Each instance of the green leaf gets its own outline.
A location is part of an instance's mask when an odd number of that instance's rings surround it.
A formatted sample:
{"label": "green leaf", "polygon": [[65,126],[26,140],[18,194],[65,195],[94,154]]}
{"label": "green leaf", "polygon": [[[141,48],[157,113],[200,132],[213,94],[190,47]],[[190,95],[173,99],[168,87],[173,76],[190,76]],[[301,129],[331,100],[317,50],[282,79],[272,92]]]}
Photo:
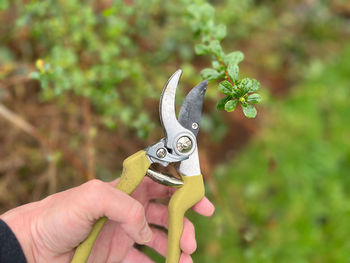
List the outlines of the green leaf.
{"label": "green leaf", "polygon": [[0,3],[0,10],[4,10],[8,8],[9,6],[9,1],[7,0],[1,0]]}
{"label": "green leaf", "polygon": [[231,63],[233,64],[237,64],[244,60],[244,54],[240,51],[234,51],[236,52],[232,52],[226,55],[225,55],[223,59],[225,64],[227,64],[227,65]]}
{"label": "green leaf", "polygon": [[195,45],[195,52],[197,55],[201,55],[208,54],[209,50],[209,47],[207,45],[203,44],[199,44]]}
{"label": "green leaf", "polygon": [[218,40],[221,40],[225,38],[227,34],[226,24],[225,26],[225,24],[220,24],[216,27],[215,36]]}
{"label": "green leaf", "polygon": [[111,129],[115,129],[117,127],[117,123],[113,118],[109,116],[104,116],[106,117],[102,118],[102,122],[107,128]]}
{"label": "green leaf", "polygon": [[249,95],[247,99],[247,102],[255,104],[260,102],[261,100],[261,98],[259,94],[255,93],[254,93],[250,95]]}
{"label": "green leaf", "polygon": [[222,57],[224,53],[223,52],[222,48],[219,41],[218,40],[214,40],[210,42],[209,47],[210,51],[215,55],[220,58]]}
{"label": "green leaf", "polygon": [[221,69],[219,68],[221,67],[219,62],[215,60],[213,60],[212,63],[212,67],[217,70]]}
{"label": "green leaf", "polygon": [[252,86],[252,80],[248,78],[245,78],[241,80],[239,84],[239,89],[241,89],[243,93],[242,95],[244,95],[248,93],[249,93],[250,90]]}
{"label": "green leaf", "polygon": [[238,65],[231,63],[230,63],[227,69],[228,70],[228,74],[231,79],[235,82],[238,81],[239,72],[239,68]]}
{"label": "green leaf", "polygon": [[228,101],[232,99],[232,97],[231,96],[227,96],[223,98],[218,101],[216,106],[218,110],[223,110],[225,109],[225,105]]}
{"label": "green leaf", "polygon": [[195,5],[195,11],[196,13],[200,13],[205,20],[212,20],[214,17],[215,10],[213,6],[211,4],[207,3],[204,3],[200,5]]}
{"label": "green leaf", "polygon": [[29,78],[34,79],[38,79],[36,80],[40,79],[40,73],[38,72],[32,72],[29,74]]}
{"label": "green leaf", "polygon": [[226,95],[230,95],[232,94],[232,90],[233,86],[232,85],[229,81],[225,80],[223,81],[219,84],[219,88],[222,93]]}
{"label": "green leaf", "polygon": [[104,9],[103,12],[103,16],[108,17],[113,15],[116,14],[117,10],[117,8],[115,7],[109,7],[111,8]]}
{"label": "green leaf", "polygon": [[201,74],[202,78],[205,79],[211,80],[216,79],[218,79],[219,78],[221,74],[217,71],[213,69],[209,68],[205,68],[207,69],[203,69],[200,74]]}
{"label": "green leaf", "polygon": [[227,102],[226,103],[224,107],[227,112],[231,112],[235,110],[238,104],[238,100],[231,100]]}
{"label": "green leaf", "polygon": [[248,107],[249,105],[245,100],[241,101],[240,99],[241,103],[241,106],[244,108]]}
{"label": "green leaf", "polygon": [[257,112],[254,106],[248,104],[246,107],[241,107],[243,108],[243,112],[246,117],[249,118],[255,118],[257,114]]}
{"label": "green leaf", "polygon": [[256,79],[252,79],[251,81],[252,83],[250,88],[248,92],[254,92],[258,90],[259,90],[260,84]]}
{"label": "green leaf", "polygon": [[236,99],[239,99],[241,97],[241,93],[242,93],[238,88],[237,90],[237,86],[234,86],[232,90],[232,97]]}

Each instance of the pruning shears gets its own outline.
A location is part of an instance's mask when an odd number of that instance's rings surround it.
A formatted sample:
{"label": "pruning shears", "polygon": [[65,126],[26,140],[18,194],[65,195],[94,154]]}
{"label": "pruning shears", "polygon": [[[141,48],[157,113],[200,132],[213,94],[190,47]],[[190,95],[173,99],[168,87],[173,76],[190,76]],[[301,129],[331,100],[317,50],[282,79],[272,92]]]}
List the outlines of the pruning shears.
{"label": "pruning shears", "polygon": [[[145,175],[147,175],[159,183],[178,188],[171,198],[168,207],[169,214],[168,233],[168,246],[166,259],[166,263],[178,263],[181,254],[180,245],[180,239],[182,234],[184,215],[186,211],[202,199],[204,195],[204,187],[203,178],[201,174],[196,137],[199,131],[204,97],[208,83],[208,81],[203,81],[193,88],[187,95],[182,105],[177,120],[175,109],[175,97],[178,84],[182,71],[178,69],[170,78],[164,87],[161,96],[159,109],[160,119],[165,135],[166,136],[146,149],[137,152],[124,160],[122,174],[116,188],[128,194],[132,193],[142,181]],[[104,217],[96,222],[88,237],[77,248],[71,263],[80,263],[87,262],[90,253],[99,233],[106,222],[108,218]],[[158,163],[165,167],[172,163],[179,163],[177,169],[180,174],[181,179],[154,171],[149,168],[152,163]]]}

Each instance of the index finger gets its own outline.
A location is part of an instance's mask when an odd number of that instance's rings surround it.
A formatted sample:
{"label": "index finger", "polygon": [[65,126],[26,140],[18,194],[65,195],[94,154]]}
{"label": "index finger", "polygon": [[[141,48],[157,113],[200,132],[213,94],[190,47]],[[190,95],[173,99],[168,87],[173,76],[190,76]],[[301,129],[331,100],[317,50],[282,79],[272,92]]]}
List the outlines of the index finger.
{"label": "index finger", "polygon": [[193,210],[199,214],[205,216],[210,216],[214,213],[215,209],[214,205],[205,197],[203,197],[199,202],[192,207]]}

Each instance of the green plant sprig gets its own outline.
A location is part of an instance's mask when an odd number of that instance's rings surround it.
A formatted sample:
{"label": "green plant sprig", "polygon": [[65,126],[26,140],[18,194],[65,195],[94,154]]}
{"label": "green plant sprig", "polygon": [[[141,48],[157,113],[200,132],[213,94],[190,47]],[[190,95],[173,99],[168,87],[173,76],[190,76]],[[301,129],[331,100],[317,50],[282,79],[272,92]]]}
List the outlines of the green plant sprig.
{"label": "green plant sprig", "polygon": [[190,17],[190,24],[195,34],[201,37],[201,43],[195,45],[195,51],[197,55],[212,55],[212,67],[203,69],[201,75],[203,79],[212,80],[219,80],[219,90],[226,96],[217,102],[217,109],[232,112],[240,105],[245,116],[249,118],[256,118],[257,111],[253,104],[258,104],[261,100],[260,94],[254,93],[259,90],[260,85],[257,80],[249,78],[239,79],[239,68],[238,64],[244,60],[244,54],[238,50],[227,54],[224,52],[220,42],[225,38],[227,34],[225,24],[220,24],[216,25],[214,19],[215,12],[213,7],[207,3],[198,4],[198,3],[189,7],[188,10]]}

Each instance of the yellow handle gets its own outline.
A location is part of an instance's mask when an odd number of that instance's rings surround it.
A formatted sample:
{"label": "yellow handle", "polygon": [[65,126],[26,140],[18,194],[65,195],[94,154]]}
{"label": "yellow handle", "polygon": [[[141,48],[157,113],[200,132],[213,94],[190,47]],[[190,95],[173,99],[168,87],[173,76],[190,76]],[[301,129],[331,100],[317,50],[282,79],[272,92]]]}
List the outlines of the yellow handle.
{"label": "yellow handle", "polygon": [[194,205],[201,200],[204,196],[204,186],[202,174],[197,176],[181,176],[183,181],[183,186],[176,191],[173,195],[170,200],[168,209],[169,213],[168,238],[168,247],[167,252],[166,263],[178,263],[180,256],[181,252],[180,247],[180,240],[182,235],[183,229],[183,224],[185,212]]}
{"label": "yellow handle", "polygon": [[[120,180],[115,188],[124,192],[128,194],[131,194],[141,182],[146,174],[147,170],[150,165],[150,163],[146,155],[146,152],[142,150],[132,155],[123,161],[123,169],[122,174]],[[87,262],[93,246],[102,228],[106,222],[108,218],[102,217],[96,222],[87,238],[78,246],[72,259],[71,263],[82,263]]]}

